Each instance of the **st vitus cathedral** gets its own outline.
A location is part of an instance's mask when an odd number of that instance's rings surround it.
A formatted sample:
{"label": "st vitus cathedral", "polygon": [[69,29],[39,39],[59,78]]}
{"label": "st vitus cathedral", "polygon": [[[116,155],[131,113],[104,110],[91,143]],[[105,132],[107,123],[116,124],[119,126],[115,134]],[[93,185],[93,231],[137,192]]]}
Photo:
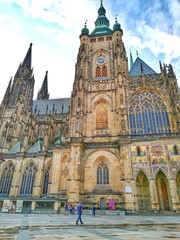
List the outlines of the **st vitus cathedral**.
{"label": "st vitus cathedral", "polygon": [[6,212],[13,202],[16,202],[19,211],[29,210],[35,212],[41,209],[57,211],[64,201],[75,205],[80,199],[85,206],[89,207],[95,204],[102,209],[120,209],[132,211],[162,211],[166,210],[175,211],[180,210],[180,108],[178,84],[172,66],[159,63],[161,73],[157,73],[138,56],[134,63],[130,54],[130,70],[128,66],[128,59],[123,40],[123,31],[116,18],[112,30],[109,26],[109,21],[106,15],[106,11],[101,0],[94,30],[90,33],[85,23],[80,36],[80,43],[75,70],[75,77],[70,98],[49,99],[48,88],[48,73],[47,71],[36,101],[33,99],[34,85],[35,81],[31,64],[32,45],[31,43],[23,62],[20,65],[14,77],[9,83],[0,107],[0,155],[1,159],[0,174],[0,207]]}

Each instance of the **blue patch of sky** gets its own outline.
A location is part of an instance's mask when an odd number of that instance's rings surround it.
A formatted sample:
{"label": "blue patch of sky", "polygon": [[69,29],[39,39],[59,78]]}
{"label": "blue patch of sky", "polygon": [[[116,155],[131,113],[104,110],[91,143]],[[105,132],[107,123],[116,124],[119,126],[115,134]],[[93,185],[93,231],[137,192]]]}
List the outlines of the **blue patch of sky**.
{"label": "blue patch of sky", "polygon": [[125,18],[125,23],[127,28],[131,30],[136,30],[138,26],[141,22],[145,22],[146,25],[148,25],[153,28],[159,28],[159,29],[168,33],[172,34],[172,30],[173,20],[169,7],[169,0],[162,0],[164,1],[156,0],[128,0],[130,1],[124,0],[116,0],[112,5],[112,9],[111,9],[114,14],[122,15],[123,14]]}

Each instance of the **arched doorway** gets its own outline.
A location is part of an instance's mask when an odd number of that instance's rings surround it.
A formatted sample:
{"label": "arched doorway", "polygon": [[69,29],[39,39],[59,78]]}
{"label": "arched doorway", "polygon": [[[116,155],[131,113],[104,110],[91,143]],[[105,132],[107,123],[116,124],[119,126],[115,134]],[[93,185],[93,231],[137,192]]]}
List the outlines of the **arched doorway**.
{"label": "arched doorway", "polygon": [[179,199],[179,203],[180,201],[180,171],[179,171],[176,178],[177,192]]}
{"label": "arched doorway", "polygon": [[170,200],[170,195],[169,184],[167,179],[165,175],[161,170],[157,175],[156,180],[157,196],[158,196],[159,208],[161,210],[170,210],[170,205],[171,207]]}
{"label": "arched doorway", "polygon": [[149,188],[149,184],[148,180],[146,176],[143,172],[140,172],[137,177],[136,181],[136,185],[137,195],[138,208],[140,211],[151,210],[151,201]]}
{"label": "arched doorway", "polygon": [[102,198],[100,200],[100,209],[105,209],[105,200],[106,199]]}

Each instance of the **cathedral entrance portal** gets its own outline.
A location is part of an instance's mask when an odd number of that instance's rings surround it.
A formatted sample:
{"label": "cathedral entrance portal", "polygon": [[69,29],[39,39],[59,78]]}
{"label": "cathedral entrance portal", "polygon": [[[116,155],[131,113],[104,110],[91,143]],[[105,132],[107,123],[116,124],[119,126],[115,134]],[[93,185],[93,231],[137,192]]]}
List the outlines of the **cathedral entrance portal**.
{"label": "cathedral entrance portal", "polygon": [[138,205],[138,209],[141,211],[147,210],[151,210],[151,201],[149,188],[149,184],[148,180],[146,176],[143,172],[140,172],[137,177],[136,182],[137,197]]}
{"label": "cathedral entrance portal", "polygon": [[169,186],[168,181],[164,173],[160,171],[157,175],[156,184],[157,188],[157,192],[159,205],[160,210],[170,210],[170,204],[169,199],[170,201],[169,195],[170,197]]}
{"label": "cathedral entrance portal", "polygon": [[102,198],[100,200],[100,209],[105,209],[105,200],[106,199]]}
{"label": "cathedral entrance portal", "polygon": [[178,199],[179,197],[179,203],[180,201],[180,170],[177,175],[176,181],[177,189]]}

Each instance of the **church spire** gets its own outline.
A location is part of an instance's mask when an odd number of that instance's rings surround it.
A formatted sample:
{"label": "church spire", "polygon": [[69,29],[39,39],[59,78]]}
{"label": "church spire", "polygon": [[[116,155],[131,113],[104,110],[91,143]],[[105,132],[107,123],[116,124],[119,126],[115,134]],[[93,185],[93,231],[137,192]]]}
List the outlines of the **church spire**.
{"label": "church spire", "polygon": [[30,46],[26,55],[22,64],[22,67],[27,67],[31,69],[31,63],[32,49],[32,43],[30,43]]}
{"label": "church spire", "polygon": [[9,99],[11,92],[12,78],[13,77],[11,77],[8,85],[3,99],[3,101],[6,105],[9,101]]}
{"label": "church spire", "polygon": [[132,54],[130,50],[130,71],[133,65],[134,64]]}
{"label": "church spire", "polygon": [[48,71],[46,71],[46,74],[41,88],[39,92],[38,93],[37,100],[45,99],[49,99],[48,88]]}
{"label": "church spire", "polygon": [[109,21],[106,16],[106,10],[103,5],[103,1],[101,0],[100,2],[100,6],[98,10],[98,17],[95,22],[95,28],[91,34],[91,36],[99,36],[110,35],[114,32],[109,28]]}

